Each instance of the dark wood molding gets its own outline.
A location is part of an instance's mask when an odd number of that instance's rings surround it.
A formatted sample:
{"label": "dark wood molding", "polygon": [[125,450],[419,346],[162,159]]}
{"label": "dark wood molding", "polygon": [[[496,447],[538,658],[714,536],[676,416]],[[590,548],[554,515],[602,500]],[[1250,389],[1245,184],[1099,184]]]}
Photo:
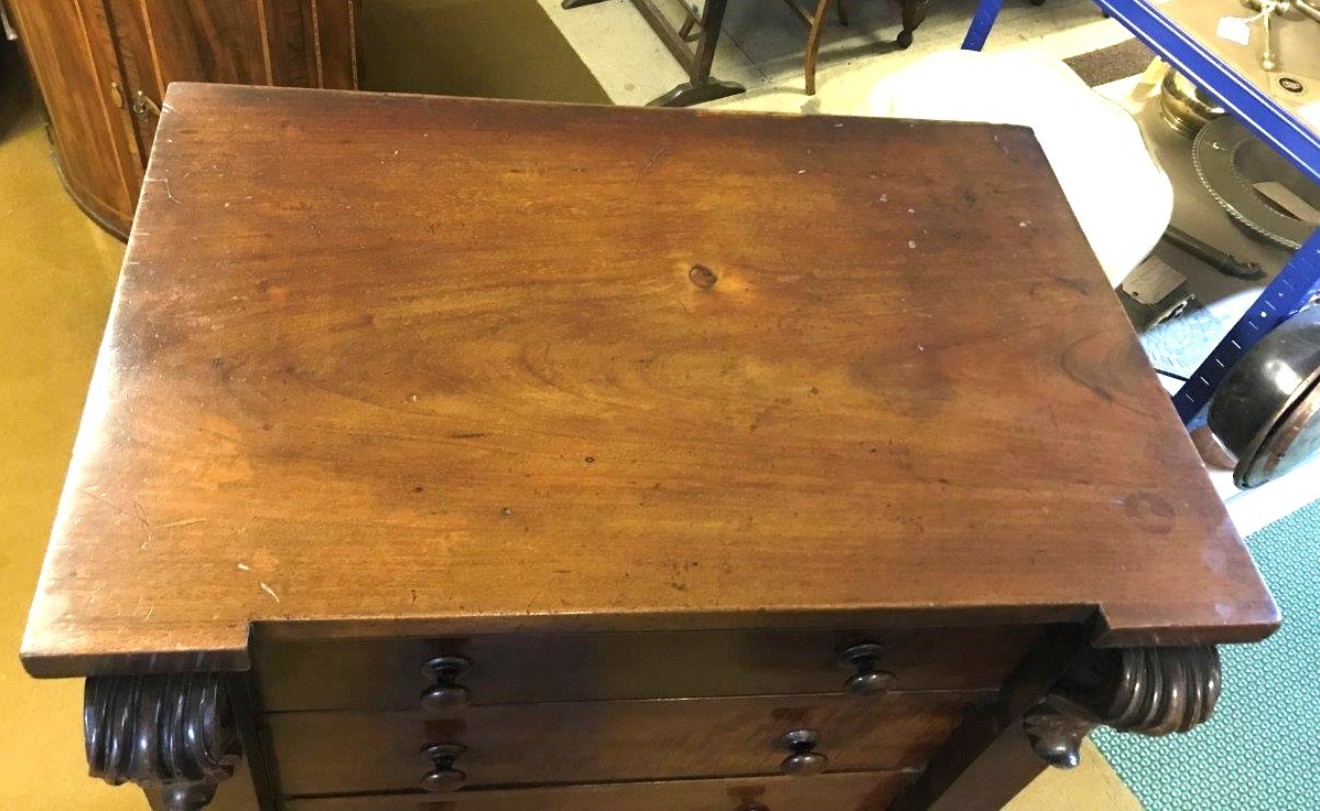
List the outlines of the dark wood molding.
{"label": "dark wood molding", "polygon": [[1095,727],[1103,725],[1122,731],[1154,736],[1185,732],[1206,721],[1213,712],[1221,687],[1220,663],[1217,648],[1210,646],[1161,648],[1093,649],[1078,661],[1044,699],[1024,716],[1023,727],[1035,753],[1051,765],[1070,769],[1078,764],[1080,743]]}
{"label": "dark wood molding", "polygon": [[1209,719],[1221,688],[1218,653],[1214,647],[1134,648],[1095,648],[1083,641],[1092,634],[1079,628],[1060,627],[1052,630],[1016,674],[1009,678],[997,701],[970,715],[929,764],[924,774],[909,787],[890,811],[997,811],[1051,765],[1067,769],[1078,764],[1081,741],[1099,725],[1150,736],[1186,731]]}
{"label": "dark wood molding", "polygon": [[224,675],[191,673],[130,676],[94,676],[86,680],[84,702],[84,733],[90,774],[116,786],[130,781],[144,789],[154,806],[169,811],[196,811],[211,803],[218,784],[231,776],[241,757],[241,745]]}

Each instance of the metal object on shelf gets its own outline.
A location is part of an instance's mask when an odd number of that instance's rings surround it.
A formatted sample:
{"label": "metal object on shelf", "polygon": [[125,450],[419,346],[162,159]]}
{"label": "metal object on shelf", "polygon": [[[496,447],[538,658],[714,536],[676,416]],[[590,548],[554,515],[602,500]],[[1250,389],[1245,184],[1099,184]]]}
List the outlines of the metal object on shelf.
{"label": "metal object on shelf", "polygon": [[1188,137],[1193,137],[1211,120],[1224,116],[1226,112],[1222,105],[1176,70],[1168,70],[1161,84],[1160,100],[1161,118],[1176,131]]}
{"label": "metal object on shelf", "polygon": [[1194,297],[1188,286],[1186,278],[1158,257],[1152,255],[1134,270],[1116,287],[1115,292],[1135,329],[1141,332],[1181,315],[1193,301]]}
{"label": "metal object on shelf", "polygon": [[1192,157],[1198,175],[1205,186],[1235,222],[1252,235],[1272,244],[1296,250],[1310,235],[1317,225],[1296,218],[1270,202],[1255,189],[1255,183],[1276,181],[1311,206],[1320,206],[1320,189],[1234,119],[1226,117],[1214,121],[1204,127],[1194,140]]}
{"label": "metal object on shelf", "polygon": [[1281,475],[1312,459],[1320,449],[1320,307],[1312,307],[1286,320],[1247,352],[1228,372],[1210,404],[1209,424],[1216,437],[1238,457],[1233,479],[1240,488],[1255,487]]}
{"label": "metal object on shelf", "polygon": [[[1261,67],[1268,72],[1273,72],[1279,69],[1279,56],[1275,43],[1273,24],[1275,17],[1283,18],[1290,12],[1297,10],[1313,20],[1320,21],[1320,7],[1302,0],[1241,0],[1244,6],[1256,12],[1255,16],[1245,21],[1248,25],[1259,20],[1263,28],[1263,35],[1261,43]],[[1299,18],[1293,17],[1292,21],[1299,21]]]}
{"label": "metal object on shelf", "polygon": [[[1175,23],[1166,12],[1167,7],[1144,0],[1095,0],[1098,6],[1174,67],[1223,102],[1226,109],[1312,181],[1320,183],[1320,130],[1305,121],[1296,102],[1285,104],[1273,95],[1273,86],[1264,86],[1233,68],[1207,44]],[[1316,230],[1174,396],[1175,407],[1185,422],[1194,423],[1228,370],[1252,346],[1282,321],[1305,306],[1320,287],[1320,230]],[[979,50],[983,47],[1004,0],[980,0],[963,43],[963,49]],[[1303,81],[1297,76],[1279,76],[1277,86],[1291,98],[1304,99],[1307,92]]]}
{"label": "metal object on shelf", "polygon": [[1268,10],[1263,13],[1263,23],[1264,33],[1261,60],[1262,68],[1267,71],[1275,71],[1278,67],[1278,60],[1273,43],[1272,21],[1274,16],[1273,10]]}
{"label": "metal object on shelf", "polygon": [[1290,9],[1291,3],[1286,0],[1244,0],[1244,5],[1259,12],[1256,19],[1260,19],[1263,27],[1263,36],[1261,48],[1261,65],[1264,70],[1269,71],[1278,70],[1278,58],[1274,46],[1272,23],[1274,16]]}
{"label": "metal object on shelf", "polygon": [[[1248,125],[1255,133],[1309,176],[1320,183],[1320,132],[1309,126],[1270,95],[1269,89],[1232,69],[1212,49],[1172,21],[1157,4],[1146,0],[1095,0],[1098,6],[1174,67],[1223,103],[1224,107]],[[980,0],[962,46],[969,50],[982,50],[1004,0]]]}
{"label": "metal object on shelf", "polygon": [[1230,368],[1258,342],[1287,318],[1314,302],[1320,294],[1320,230],[1319,228],[1269,283],[1265,289],[1194,372],[1175,395],[1173,403],[1186,423],[1193,422],[1211,398]]}
{"label": "metal object on shelf", "polygon": [[1241,262],[1235,257],[1218,249],[1182,230],[1172,225],[1166,231],[1164,237],[1169,243],[1206,263],[1216,270],[1230,276],[1246,280],[1257,280],[1265,277],[1265,270],[1256,262]]}

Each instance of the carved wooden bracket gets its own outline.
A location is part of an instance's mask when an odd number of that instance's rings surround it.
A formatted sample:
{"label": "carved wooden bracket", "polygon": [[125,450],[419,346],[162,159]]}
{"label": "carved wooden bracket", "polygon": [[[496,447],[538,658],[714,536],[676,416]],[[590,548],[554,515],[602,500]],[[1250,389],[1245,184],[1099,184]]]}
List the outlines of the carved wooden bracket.
{"label": "carved wooden bracket", "polygon": [[220,674],[178,674],[91,677],[86,680],[84,700],[84,734],[90,774],[116,786],[129,781],[141,786],[153,799],[153,806],[170,811],[197,811],[210,803],[220,782],[230,777],[242,754],[224,677]]}
{"label": "carved wooden bracket", "polygon": [[1220,660],[1215,647],[1093,649],[1063,677],[1046,698],[1024,716],[1023,726],[1036,753],[1051,765],[1068,769],[1078,764],[1081,741],[1097,726],[1104,725],[1122,731],[1154,736],[1188,731],[1211,717],[1221,689]]}

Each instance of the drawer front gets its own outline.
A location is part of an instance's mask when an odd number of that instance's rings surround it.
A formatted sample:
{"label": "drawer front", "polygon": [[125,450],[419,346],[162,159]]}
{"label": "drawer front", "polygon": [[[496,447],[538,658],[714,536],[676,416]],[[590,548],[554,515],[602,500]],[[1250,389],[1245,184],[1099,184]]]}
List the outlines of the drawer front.
{"label": "drawer front", "polygon": [[894,692],[875,698],[828,695],[506,705],[472,708],[457,718],[429,719],[417,713],[368,713],[355,711],[277,714],[266,717],[284,796],[423,789],[423,776],[436,767],[421,754],[426,746],[458,743],[466,750],[448,765],[466,774],[465,787],[555,784],[778,774],[791,753],[783,738],[794,730],[812,730],[817,743],[798,752],[828,758],[827,771],[879,771],[920,767],[957,725],[969,704],[992,693],[932,692]]}
{"label": "drawer front", "polygon": [[458,656],[470,661],[470,668],[457,679],[473,705],[492,704],[837,692],[851,674],[836,661],[839,651],[859,642],[876,642],[882,647],[875,666],[894,675],[896,689],[988,689],[997,687],[1039,635],[1039,628],[1026,626],[936,629],[710,631],[479,636],[467,638],[309,641],[257,638],[254,667],[265,709],[272,711],[348,709],[418,709],[421,692],[436,683],[423,664],[436,656]]}
{"label": "drawer front", "polygon": [[444,798],[423,794],[366,796],[285,801],[284,811],[753,811],[879,811],[886,808],[914,775],[902,772],[822,774],[809,780],[779,777],[718,780],[695,780],[508,790],[462,791]]}

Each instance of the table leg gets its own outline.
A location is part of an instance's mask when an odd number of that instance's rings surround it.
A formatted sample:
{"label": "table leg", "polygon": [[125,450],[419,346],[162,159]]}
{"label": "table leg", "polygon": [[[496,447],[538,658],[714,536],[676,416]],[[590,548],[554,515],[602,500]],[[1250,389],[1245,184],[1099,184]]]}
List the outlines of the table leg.
{"label": "table leg", "polygon": [[86,751],[90,774],[114,785],[132,782],[147,792],[152,808],[167,811],[198,811],[211,803],[220,784],[232,777],[244,754],[228,685],[222,673],[177,674],[94,676],[86,680],[83,717]]}
{"label": "table leg", "polygon": [[[1083,652],[1034,705],[1023,708],[1022,701],[1035,691],[1040,668],[1028,661],[1027,672],[999,703],[972,713],[930,762],[926,770],[891,807],[891,811],[998,811],[1049,766],[1069,769],[1078,763],[1081,741],[1100,724],[1128,733],[1157,736],[1188,731],[1210,718],[1222,687],[1218,651],[1212,647],[1186,648],[1093,649]],[[1045,658],[1053,658],[1057,652],[1047,650]]]}
{"label": "table leg", "polygon": [[723,98],[745,92],[745,88],[739,84],[713,79],[710,75],[728,0],[706,0],[699,20],[700,32],[694,53],[688,53],[683,38],[672,27],[650,0],[633,0],[634,4],[677,59],[688,70],[689,80],[650,102],[649,106],[683,107]]}
{"label": "table leg", "polygon": [[912,44],[914,32],[926,18],[928,9],[929,0],[898,0],[901,8],[901,15],[903,28],[897,37],[897,43],[900,48],[906,49]]}

